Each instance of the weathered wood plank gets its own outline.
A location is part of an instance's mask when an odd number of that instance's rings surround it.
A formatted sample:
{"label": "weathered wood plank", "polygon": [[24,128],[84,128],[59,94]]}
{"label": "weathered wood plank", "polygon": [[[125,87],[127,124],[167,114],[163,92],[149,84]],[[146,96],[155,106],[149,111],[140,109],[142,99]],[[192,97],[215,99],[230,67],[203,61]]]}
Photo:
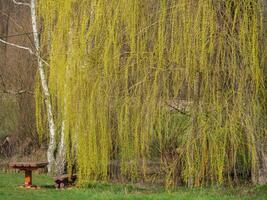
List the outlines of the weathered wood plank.
{"label": "weathered wood plank", "polygon": [[13,162],[9,164],[10,167],[17,168],[42,168],[47,166],[48,164],[48,162]]}

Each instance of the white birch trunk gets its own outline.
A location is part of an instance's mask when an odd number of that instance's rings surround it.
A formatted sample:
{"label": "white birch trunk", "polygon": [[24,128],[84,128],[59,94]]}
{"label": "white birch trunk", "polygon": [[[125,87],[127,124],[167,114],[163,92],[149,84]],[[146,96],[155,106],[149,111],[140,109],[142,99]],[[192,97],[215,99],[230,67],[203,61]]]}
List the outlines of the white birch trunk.
{"label": "white birch trunk", "polygon": [[[65,170],[65,166],[66,162],[65,157],[65,143],[64,139],[65,135],[65,122],[63,118],[61,130],[61,135],[59,144],[58,151],[56,159],[56,175],[60,175],[64,174]],[[65,103],[64,106],[66,105]]]}
{"label": "white birch trunk", "polygon": [[[48,166],[48,172],[51,173],[55,162],[54,153],[56,147],[55,136],[55,125],[53,117],[51,100],[47,82],[45,75],[45,72],[42,60],[41,60],[40,56],[38,56],[38,68],[41,81],[41,84],[43,91],[47,113],[49,129],[49,144],[47,152]],[[36,4],[35,0],[31,0],[31,7],[30,5],[31,10],[32,26],[33,29],[34,43],[37,55],[39,55],[39,54],[40,46],[39,41],[37,24],[36,9]]]}

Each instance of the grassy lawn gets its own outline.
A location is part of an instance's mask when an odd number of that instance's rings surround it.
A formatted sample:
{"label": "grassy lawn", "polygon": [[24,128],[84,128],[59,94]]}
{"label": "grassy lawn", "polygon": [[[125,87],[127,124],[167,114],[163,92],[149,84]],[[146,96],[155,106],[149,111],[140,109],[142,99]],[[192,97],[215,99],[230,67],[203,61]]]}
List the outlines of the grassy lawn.
{"label": "grassy lawn", "polygon": [[53,185],[53,181],[49,176],[33,174],[34,183],[42,187],[40,190],[27,190],[19,188],[18,185],[23,182],[23,174],[16,174],[14,173],[10,174],[0,172],[0,200],[48,200],[52,199],[73,200],[83,200],[87,199],[100,200],[121,200],[119,199],[136,200],[191,200],[195,199],[202,200],[211,200],[242,199],[265,200],[267,199],[267,186],[248,187],[231,189],[193,189],[193,190],[182,188],[176,190],[172,192],[168,192],[161,189],[146,189],[128,185],[111,185],[101,184],[93,185],[87,188],[74,188],[62,190],[57,190],[51,187]]}

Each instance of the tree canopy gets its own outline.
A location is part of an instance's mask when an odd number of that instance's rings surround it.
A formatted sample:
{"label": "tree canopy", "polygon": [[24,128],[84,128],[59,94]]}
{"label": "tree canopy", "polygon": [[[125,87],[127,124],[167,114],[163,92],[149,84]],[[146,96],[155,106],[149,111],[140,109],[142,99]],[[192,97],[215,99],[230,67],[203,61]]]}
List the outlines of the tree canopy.
{"label": "tree canopy", "polygon": [[[262,6],[260,0],[159,0],[39,0],[39,20],[43,27],[42,38],[42,54],[47,56],[50,66],[47,72],[49,76],[49,84],[58,134],[64,121],[65,143],[69,171],[76,165],[80,184],[97,180],[108,181],[116,176],[119,180],[134,181],[143,180],[148,181],[163,180],[167,187],[182,184],[198,186],[205,184],[221,184],[242,179],[251,179],[258,168],[258,151],[263,147],[266,130],[266,94],[264,70],[265,57],[262,18]],[[40,136],[44,135],[46,128],[43,99],[38,81],[36,81],[36,107],[37,125]],[[156,165],[158,170],[152,173],[151,168]]]}

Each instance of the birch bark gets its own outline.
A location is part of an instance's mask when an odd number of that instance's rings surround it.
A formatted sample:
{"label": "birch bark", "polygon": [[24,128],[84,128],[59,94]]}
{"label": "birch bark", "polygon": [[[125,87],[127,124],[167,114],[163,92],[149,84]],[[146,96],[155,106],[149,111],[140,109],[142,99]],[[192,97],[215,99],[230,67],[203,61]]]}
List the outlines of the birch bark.
{"label": "birch bark", "polygon": [[[41,84],[43,91],[47,113],[49,128],[49,143],[47,152],[48,166],[48,172],[50,173],[52,172],[55,161],[54,154],[56,146],[55,135],[55,125],[53,117],[52,106],[46,77],[43,62],[39,55],[38,57],[38,68],[41,81]],[[36,2],[35,0],[31,0],[30,8],[31,10],[32,25],[34,41],[35,49],[37,56],[40,52],[40,48],[38,32],[37,24],[36,7]]]}

